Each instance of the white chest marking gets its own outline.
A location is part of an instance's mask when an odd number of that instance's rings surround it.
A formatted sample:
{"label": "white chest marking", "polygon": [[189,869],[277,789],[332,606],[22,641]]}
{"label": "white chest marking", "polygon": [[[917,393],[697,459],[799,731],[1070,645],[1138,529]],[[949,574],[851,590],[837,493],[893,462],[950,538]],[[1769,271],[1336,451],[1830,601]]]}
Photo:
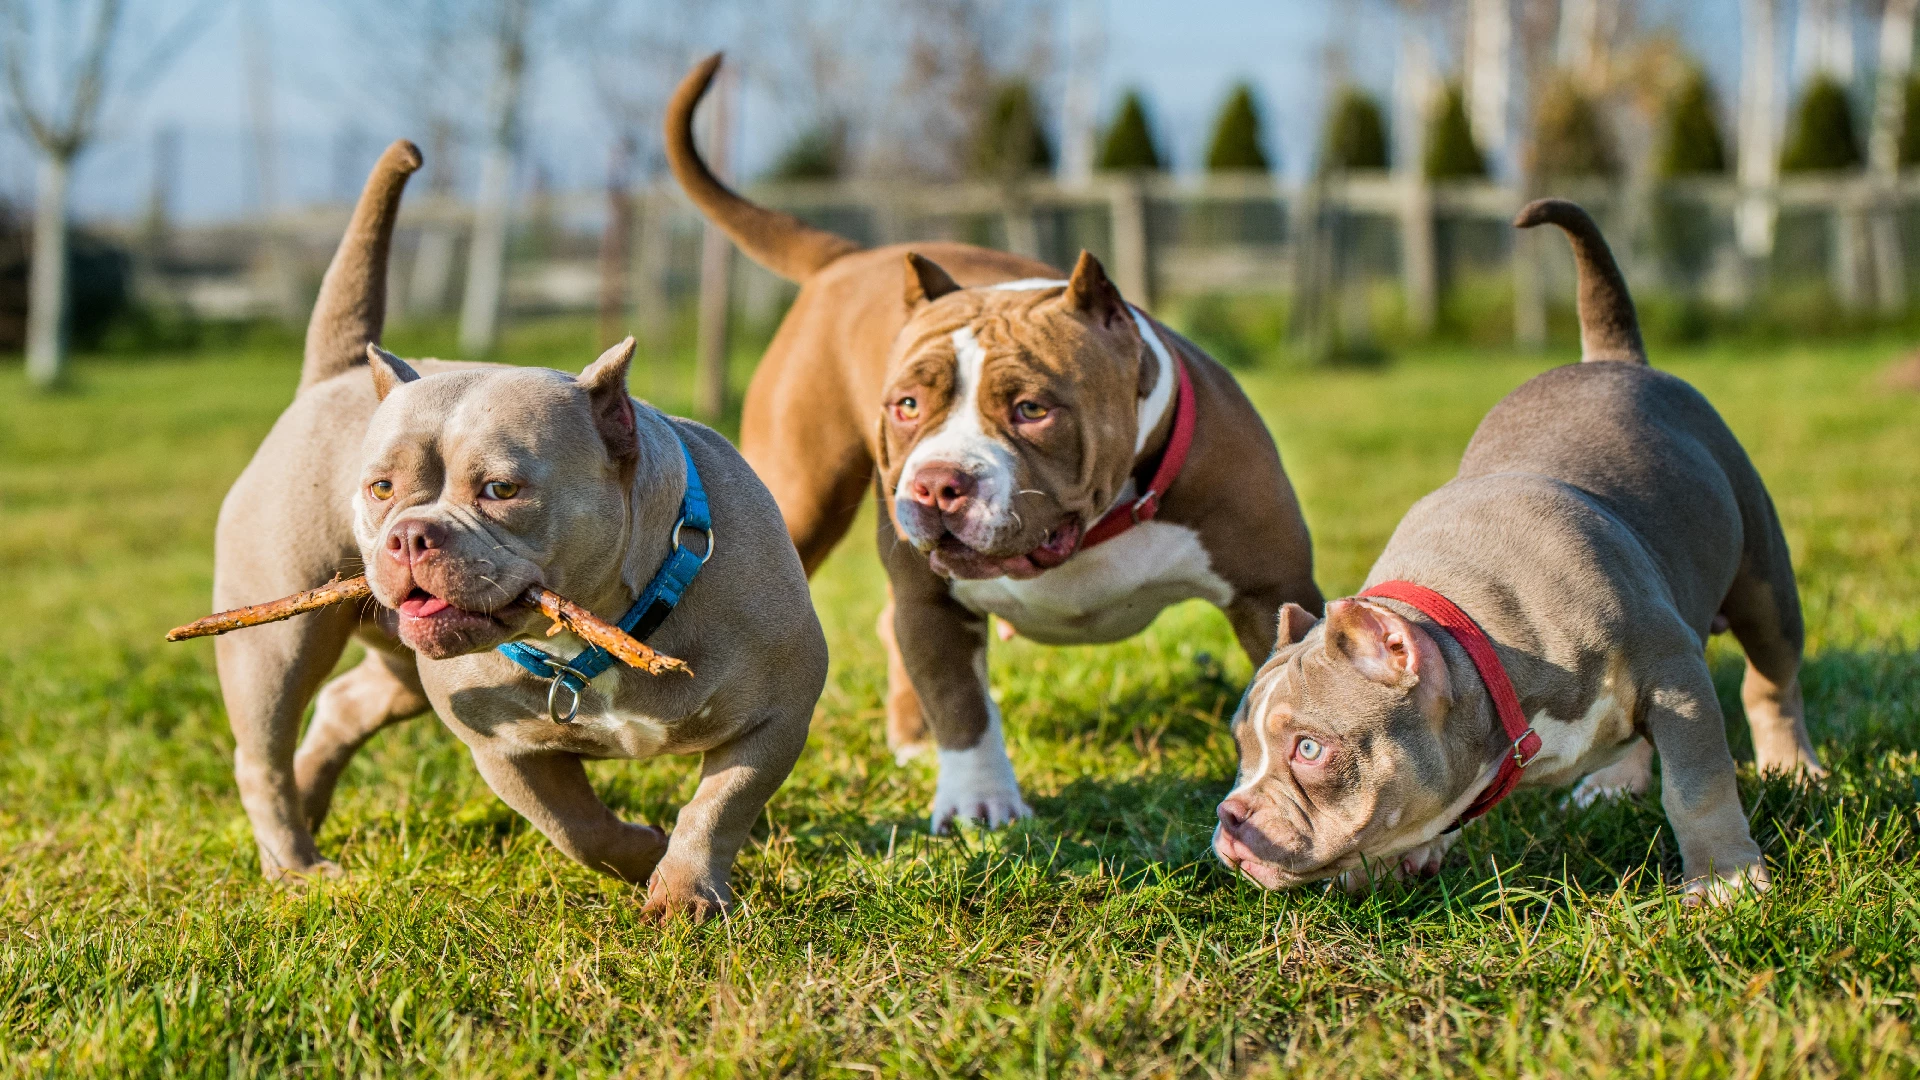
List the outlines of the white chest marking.
{"label": "white chest marking", "polygon": [[1526,786],[1565,786],[1618,760],[1634,739],[1630,702],[1610,678],[1583,717],[1573,721],[1563,721],[1542,710],[1531,718],[1531,727],[1542,739],[1542,750],[1523,774],[1522,784]]}
{"label": "white chest marking", "polygon": [[1062,565],[1030,579],[959,580],[952,583],[952,594],[969,609],[1000,615],[1027,637],[1048,644],[1102,643],[1125,639],[1145,628],[1164,607],[1195,597],[1223,607],[1233,599],[1233,588],[1211,568],[1210,559],[1194,529],[1166,522],[1148,521],[1094,548],[1078,553]]}

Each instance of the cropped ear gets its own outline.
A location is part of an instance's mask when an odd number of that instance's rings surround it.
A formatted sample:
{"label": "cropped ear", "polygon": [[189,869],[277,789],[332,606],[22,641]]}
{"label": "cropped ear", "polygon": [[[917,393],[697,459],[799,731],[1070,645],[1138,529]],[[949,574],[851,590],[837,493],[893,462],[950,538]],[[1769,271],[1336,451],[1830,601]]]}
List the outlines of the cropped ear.
{"label": "cropped ear", "polygon": [[1358,600],[1342,599],[1327,605],[1326,647],[1347,659],[1360,672],[1375,683],[1409,690],[1424,683],[1424,695],[1450,696],[1445,665],[1437,645],[1427,633],[1394,612]]}
{"label": "cropped ear", "polygon": [[630,365],[635,351],[635,339],[630,336],[607,350],[578,376],[577,383],[587,393],[596,427],[615,461],[631,461],[638,453],[635,416],[627,385]]}
{"label": "cropped ear", "polygon": [[1106,274],[1100,262],[1090,253],[1084,250],[1080,254],[1061,302],[1069,310],[1111,327],[1115,319],[1126,315],[1125,302]]}
{"label": "cropped ear", "polygon": [[959,286],[945,270],[932,261],[914,252],[908,252],[905,258],[906,264],[904,295],[906,306],[911,309],[959,290]]}
{"label": "cropped ear", "polygon": [[1289,602],[1283,605],[1278,618],[1278,637],[1276,648],[1284,647],[1300,642],[1319,620],[1298,603]]}
{"label": "cropped ear", "polygon": [[382,401],[400,384],[416,381],[422,376],[405,361],[375,344],[369,343],[366,347],[370,372],[377,398]]}

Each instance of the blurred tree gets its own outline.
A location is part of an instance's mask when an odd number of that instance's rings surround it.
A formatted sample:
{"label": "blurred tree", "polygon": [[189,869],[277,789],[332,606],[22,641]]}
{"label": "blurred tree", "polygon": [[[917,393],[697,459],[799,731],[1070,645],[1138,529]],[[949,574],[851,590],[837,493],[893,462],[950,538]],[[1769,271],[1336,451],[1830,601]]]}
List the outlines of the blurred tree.
{"label": "blurred tree", "polygon": [[1907,79],[1905,86],[1905,105],[1903,119],[1898,138],[1898,164],[1903,167],[1920,163],[1920,77]]}
{"label": "blurred tree", "polygon": [[28,293],[26,368],[32,384],[51,387],[65,378],[74,253],[69,246],[68,199],[74,162],[95,140],[109,102],[130,103],[201,28],[213,8],[212,0],[185,5],[169,27],[154,23],[151,11],[130,19],[126,0],[101,0],[49,3],[32,0],[0,1],[0,40],[13,121],[24,131],[39,156]]}
{"label": "blurred tree", "polygon": [[1349,85],[1340,92],[1330,112],[1325,126],[1319,168],[1323,173],[1344,170],[1388,168],[1390,163],[1384,116],[1379,103],[1369,94],[1358,87]]}
{"label": "blurred tree", "polygon": [[1857,168],[1863,161],[1846,92],[1843,86],[1829,75],[1821,74],[1810,80],[1796,113],[1789,140],[1781,159],[1783,171],[1827,171]]}
{"label": "blurred tree", "polygon": [[1249,171],[1266,172],[1271,170],[1272,164],[1264,148],[1264,135],[1261,111],[1252,84],[1242,81],[1233,88],[1216,119],[1207,155],[1207,169],[1211,172]]}
{"label": "blurred tree", "polygon": [[1425,149],[1424,172],[1429,179],[1446,179],[1484,177],[1488,174],[1485,160],[1474,143],[1461,89],[1457,84],[1447,83],[1434,103]]}
{"label": "blurred tree", "polygon": [[846,173],[848,139],[845,125],[841,123],[823,123],[812,126],[793,139],[781,153],[768,174],[772,180],[828,180],[840,178]]}
{"label": "blurred tree", "polygon": [[1539,95],[1534,111],[1533,172],[1540,179],[1561,179],[1577,177],[1611,177],[1619,172],[1619,161],[1611,136],[1594,101],[1567,76],[1551,79]]}
{"label": "blurred tree", "polygon": [[1044,172],[1052,167],[1053,151],[1038,116],[1027,80],[1015,78],[1002,83],[990,99],[988,107],[979,119],[974,142],[973,165],[976,175],[1009,178],[1032,172]]}
{"label": "blurred tree", "polygon": [[1158,150],[1141,93],[1136,89],[1130,89],[1124,94],[1118,113],[1102,138],[1096,165],[1101,171],[1161,171],[1166,163]]}
{"label": "blurred tree", "polygon": [[1656,162],[1658,174],[1666,178],[1704,174],[1724,174],[1728,167],[1728,157],[1719,125],[1716,100],[1704,69],[1695,66],[1686,75],[1663,109],[1662,129]]}

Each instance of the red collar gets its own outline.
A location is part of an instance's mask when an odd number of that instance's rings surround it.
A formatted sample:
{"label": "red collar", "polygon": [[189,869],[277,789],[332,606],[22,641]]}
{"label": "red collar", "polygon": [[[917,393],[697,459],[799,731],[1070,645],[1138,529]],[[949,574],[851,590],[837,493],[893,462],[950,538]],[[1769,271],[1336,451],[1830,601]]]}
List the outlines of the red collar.
{"label": "red collar", "polygon": [[1450,832],[1494,807],[1514,789],[1526,768],[1543,748],[1540,736],[1530,727],[1509,678],[1488,636],[1463,610],[1435,591],[1406,581],[1390,580],[1365,589],[1359,596],[1389,598],[1409,605],[1445,629],[1466,650],[1491,698],[1510,745],[1510,751],[1502,756],[1496,777],[1446,830]]}
{"label": "red collar", "polygon": [[1112,508],[1084,534],[1078,550],[1084,550],[1118,536],[1137,524],[1151,519],[1157,514],[1161,499],[1182,471],[1193,442],[1196,424],[1195,395],[1190,373],[1183,357],[1173,351],[1173,366],[1177,376],[1175,391],[1173,426],[1159,463],[1144,493],[1132,502]]}

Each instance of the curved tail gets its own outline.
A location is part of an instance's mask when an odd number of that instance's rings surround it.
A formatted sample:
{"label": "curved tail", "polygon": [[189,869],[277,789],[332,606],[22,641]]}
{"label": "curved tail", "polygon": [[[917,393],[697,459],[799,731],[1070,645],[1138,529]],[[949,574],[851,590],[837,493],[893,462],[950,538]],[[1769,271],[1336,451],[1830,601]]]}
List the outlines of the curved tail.
{"label": "curved tail", "polygon": [[308,326],[300,385],[302,389],[365,363],[368,344],[379,344],[385,315],[389,251],[400,198],[408,177],[422,166],[422,154],[412,142],[399,139],[383,152],[370,174],[346,230],[323,279]]}
{"label": "curved tail", "polygon": [[1541,224],[1555,224],[1567,234],[1572,248],[1578,280],[1577,309],[1581,332],[1583,362],[1605,360],[1648,363],[1630,293],[1605,240],[1592,218],[1579,205],[1562,199],[1541,199],[1524,206],[1512,223],[1518,228],[1531,228]]}
{"label": "curved tail", "polygon": [[678,86],[669,104],[665,121],[665,145],[674,177],[698,209],[726,233],[751,258],[774,273],[801,283],[835,259],[861,249],[855,242],[807,224],[790,215],[748,202],[718,180],[710,171],[694,145],[692,117],[720,66],[722,54],[716,53],[696,65]]}

